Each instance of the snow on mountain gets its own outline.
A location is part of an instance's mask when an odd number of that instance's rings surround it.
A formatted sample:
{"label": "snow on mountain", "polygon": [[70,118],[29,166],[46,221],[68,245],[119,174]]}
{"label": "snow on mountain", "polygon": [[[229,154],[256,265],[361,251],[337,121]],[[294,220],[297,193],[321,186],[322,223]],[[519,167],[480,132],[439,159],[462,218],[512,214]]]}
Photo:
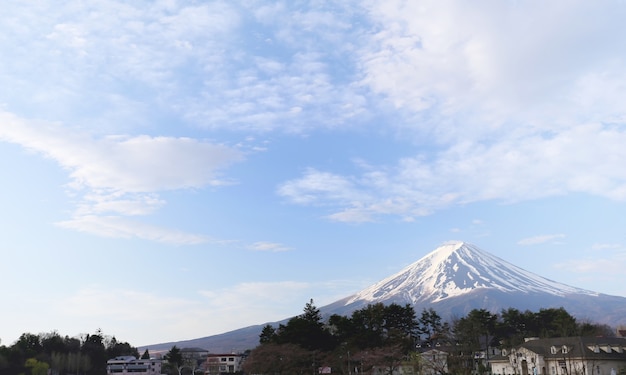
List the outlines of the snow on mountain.
{"label": "snow on mountain", "polygon": [[358,301],[372,303],[399,299],[414,304],[427,301],[433,303],[460,296],[481,289],[505,292],[537,293],[548,294],[561,297],[572,294],[579,294],[597,297],[598,293],[570,286],[550,280],[522,269],[474,246],[464,242],[448,242],[397,273],[343,300],[346,306]]}

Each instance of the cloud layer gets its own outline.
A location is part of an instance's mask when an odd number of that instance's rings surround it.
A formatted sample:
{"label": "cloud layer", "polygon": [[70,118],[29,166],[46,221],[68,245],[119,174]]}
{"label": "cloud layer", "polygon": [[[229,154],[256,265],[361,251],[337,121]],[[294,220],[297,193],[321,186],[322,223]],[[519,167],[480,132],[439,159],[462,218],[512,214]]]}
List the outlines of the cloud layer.
{"label": "cloud layer", "polygon": [[380,30],[367,36],[368,42],[361,45],[359,58],[363,71],[363,84],[403,115],[403,119],[393,125],[412,136],[416,145],[437,144],[439,148],[401,157],[396,164],[358,166],[350,175],[316,169],[279,186],[278,193],[295,203],[321,205],[327,208],[329,218],[340,221],[372,221],[387,214],[409,219],[451,206],[490,200],[514,202],[580,192],[622,201],[626,200],[626,173],[621,165],[626,158],[624,121],[626,114],[618,98],[626,97],[626,87],[615,82],[626,82],[625,41],[609,30],[623,29],[619,20],[625,12],[624,6],[611,2],[598,6],[583,2],[557,3],[538,9],[534,2],[510,3],[417,2],[394,1],[370,5],[371,22]]}
{"label": "cloud layer", "polygon": [[0,140],[15,143],[53,160],[69,173],[70,180],[68,187],[81,198],[71,220],[58,223],[63,227],[111,237],[134,237],[172,243],[198,243],[207,241],[204,236],[188,234],[174,230],[165,230],[126,219],[130,216],[146,215],[152,213],[166,202],[159,198],[158,192],[180,189],[200,189],[214,185],[222,185],[228,182],[219,178],[219,170],[233,163],[243,160],[243,154],[238,149],[189,138],[134,136],[114,136],[96,138],[60,125],[40,123],[24,120],[6,113],[0,113]]}

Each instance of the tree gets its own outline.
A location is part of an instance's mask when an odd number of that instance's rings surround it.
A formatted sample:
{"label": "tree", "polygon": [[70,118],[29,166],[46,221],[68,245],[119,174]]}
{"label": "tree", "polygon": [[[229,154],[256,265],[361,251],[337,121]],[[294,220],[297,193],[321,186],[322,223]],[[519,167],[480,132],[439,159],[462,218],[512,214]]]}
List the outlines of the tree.
{"label": "tree", "polygon": [[279,325],[275,338],[277,343],[282,344],[290,343],[298,345],[307,350],[330,350],[334,345],[333,337],[323,323],[320,311],[313,304],[313,299],[305,306],[303,314],[299,316],[290,319],[286,325]]}
{"label": "tree", "polygon": [[508,308],[501,311],[499,319],[496,324],[496,330],[502,339],[505,346],[512,347],[520,344],[524,342],[524,338],[532,336],[537,336],[537,334],[532,332],[534,331],[536,326],[535,321],[536,318],[534,314],[528,310],[523,313],[514,308]]}
{"label": "tree", "polygon": [[81,347],[81,352],[87,356],[92,367],[86,370],[90,373],[95,374],[106,374],[106,364],[108,357],[104,342],[104,337],[101,330],[99,329],[92,335],[87,334],[85,337]]}
{"label": "tree", "polygon": [[31,333],[23,333],[12,347],[13,351],[13,361],[24,364],[28,358],[34,358],[42,351],[42,347],[39,336]]}
{"label": "tree", "polygon": [[108,358],[114,358],[120,356],[133,356],[138,359],[139,355],[137,348],[132,347],[129,343],[125,342],[118,342],[114,336],[108,340],[106,347],[106,353]]}
{"label": "tree", "polygon": [[357,310],[352,313],[351,319],[353,327],[353,336],[352,341],[356,347],[363,349],[382,346],[384,339],[385,313],[385,306],[381,303],[376,303],[378,304],[369,305],[364,308]]}
{"label": "tree", "polygon": [[183,356],[181,351],[178,347],[174,345],[164,356],[163,358],[167,361],[168,367],[170,371],[175,371],[180,374],[181,367],[183,364]]}
{"label": "tree", "polygon": [[30,369],[30,374],[33,375],[47,375],[49,367],[48,363],[39,361],[35,358],[31,358],[26,361],[25,366],[26,368]]}
{"label": "tree", "polygon": [[418,326],[416,319],[415,312],[412,306],[408,304],[404,306],[394,303],[384,307],[384,338],[388,345],[391,344],[398,344],[406,347],[406,351],[411,348],[415,338]]}
{"label": "tree", "polygon": [[578,333],[578,326],[575,318],[571,315],[562,307],[560,308],[554,308],[540,309],[538,313],[536,314],[538,322],[542,323],[540,335],[542,337],[564,337],[573,336]]}
{"label": "tree", "polygon": [[276,340],[276,330],[272,325],[268,324],[263,327],[261,334],[259,336],[259,342],[262,344],[268,343],[277,341]]}
{"label": "tree", "polygon": [[426,309],[424,308],[418,321],[418,333],[425,336],[424,338],[426,342],[432,346],[435,346],[437,342],[446,340],[449,333],[449,327],[447,323],[443,323],[439,314],[432,308]]}
{"label": "tree", "polygon": [[467,373],[474,369],[478,370],[483,369],[482,365],[482,361],[474,362],[474,353],[483,351],[488,354],[488,348],[495,339],[495,332],[497,316],[484,309],[472,309],[468,315],[457,320],[454,324],[454,335],[458,345],[459,352],[455,354],[453,359],[451,355],[449,359],[453,365],[448,369],[454,373]]}
{"label": "tree", "polygon": [[314,305],[313,299],[309,299],[311,300],[307,303],[305,305],[303,313],[300,317],[306,321],[312,324],[322,324],[322,318],[320,310]]}
{"label": "tree", "polygon": [[141,359],[150,359],[150,355],[148,349],[146,349],[143,354],[142,353]]}
{"label": "tree", "polygon": [[243,364],[245,373],[258,374],[289,374],[310,373],[312,367],[315,363],[315,353],[292,343],[279,344],[273,343],[266,343],[254,349]]}

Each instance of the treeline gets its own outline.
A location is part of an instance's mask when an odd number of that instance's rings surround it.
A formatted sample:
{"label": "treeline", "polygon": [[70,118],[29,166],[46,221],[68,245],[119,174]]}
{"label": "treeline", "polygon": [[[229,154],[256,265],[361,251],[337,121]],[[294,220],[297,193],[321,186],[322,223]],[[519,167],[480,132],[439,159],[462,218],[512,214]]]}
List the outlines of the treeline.
{"label": "treeline", "polygon": [[[496,315],[484,309],[471,310],[466,316],[444,322],[434,309],[424,309],[418,318],[412,306],[373,304],[353,312],[351,316],[332,315],[325,322],[312,300],[304,306],[304,313],[277,327],[266,325],[260,335],[260,345],[253,350],[244,364],[246,373],[274,373],[281,374],[304,373],[326,367],[332,368],[332,373],[361,373],[371,371],[374,366],[390,374],[400,366],[413,366],[415,371],[423,370],[424,364],[419,353],[432,348],[445,348],[449,354],[446,365],[449,373],[468,374],[475,366],[474,354],[488,347],[508,348],[519,344],[527,337],[547,338],[552,337],[614,335],[610,327],[589,322],[579,322],[563,308],[549,308],[534,312],[509,308]],[[436,372],[443,371],[443,363],[441,369],[430,369]]]}
{"label": "treeline", "polygon": [[132,355],[138,358],[139,354],[137,349],[126,342],[118,342],[114,336],[106,336],[98,329],[94,334],[84,334],[77,337],[62,336],[56,331],[38,334],[26,333],[22,334],[16,342],[10,346],[0,346],[0,375],[15,375],[19,374],[32,375],[45,375],[50,374],[63,375],[67,374],[98,375],[106,374],[106,363],[108,359],[124,355]]}

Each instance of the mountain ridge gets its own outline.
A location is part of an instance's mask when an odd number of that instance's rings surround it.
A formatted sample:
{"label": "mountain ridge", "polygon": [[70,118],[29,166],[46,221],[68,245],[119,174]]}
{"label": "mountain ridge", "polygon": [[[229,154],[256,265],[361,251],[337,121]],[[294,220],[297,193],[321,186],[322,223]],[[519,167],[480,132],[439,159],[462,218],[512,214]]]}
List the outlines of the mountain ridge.
{"label": "mountain ridge", "polygon": [[[612,296],[575,287],[545,278],[516,266],[469,243],[461,241],[450,241],[443,244],[420,259],[392,275],[354,294],[319,308],[323,316],[327,317],[333,314],[349,315],[354,311],[373,303],[412,305],[418,315],[423,308],[433,308],[445,320],[462,316],[476,308],[484,308],[495,314],[506,308],[515,308],[521,311],[537,311],[543,308],[562,307],[578,319],[611,325],[626,324],[626,297]],[[276,325],[287,322],[288,318],[282,321],[251,326],[217,335],[196,339],[143,347],[144,349],[169,348],[174,344],[178,346],[198,346],[213,351],[222,352],[241,351],[256,347],[261,329],[267,324]]]}
{"label": "mountain ridge", "polygon": [[[400,271],[354,295],[348,302],[359,299],[379,300],[387,293],[392,294],[400,292],[407,293],[412,303],[425,302],[437,302],[453,296],[461,295],[475,289],[486,288],[498,289],[507,292],[520,291],[525,292],[538,291],[545,292],[558,296],[574,293],[579,293],[591,295],[598,295],[598,293],[556,282],[522,269],[491,254],[486,252],[471,244],[459,241],[450,241],[439,247],[419,260]],[[491,278],[483,275],[491,273]],[[468,262],[468,258],[474,262]],[[487,270],[488,266],[493,269]],[[403,281],[398,284],[399,279]]]}

